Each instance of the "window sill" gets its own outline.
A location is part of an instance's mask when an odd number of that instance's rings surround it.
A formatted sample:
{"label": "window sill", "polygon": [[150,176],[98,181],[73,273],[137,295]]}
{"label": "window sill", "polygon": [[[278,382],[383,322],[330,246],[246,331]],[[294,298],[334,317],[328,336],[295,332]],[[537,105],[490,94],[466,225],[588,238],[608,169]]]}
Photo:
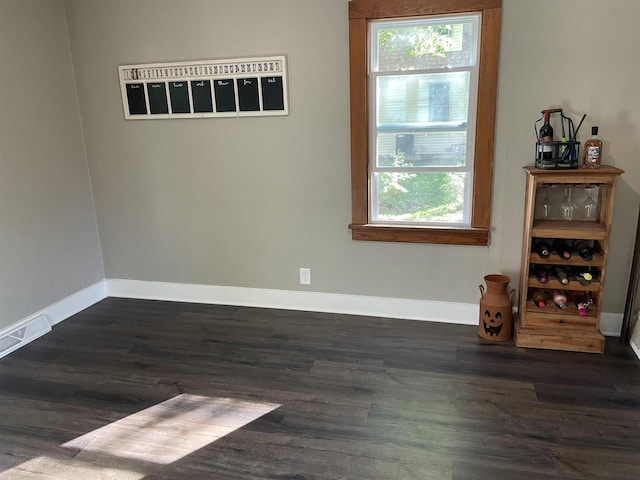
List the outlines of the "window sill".
{"label": "window sill", "polygon": [[352,231],[352,240],[371,241],[398,242],[443,244],[485,246],[489,244],[489,228],[456,227],[414,226],[399,226],[379,224],[350,224],[349,227]]}

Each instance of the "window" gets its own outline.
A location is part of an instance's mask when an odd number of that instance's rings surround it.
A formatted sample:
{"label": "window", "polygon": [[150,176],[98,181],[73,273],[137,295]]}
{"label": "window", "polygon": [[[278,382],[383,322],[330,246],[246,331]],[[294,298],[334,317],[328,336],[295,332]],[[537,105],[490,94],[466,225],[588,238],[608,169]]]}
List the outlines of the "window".
{"label": "window", "polygon": [[501,0],[351,0],[350,10],[351,113],[352,145],[352,237],[357,240],[370,240],[487,245],[489,236],[493,143]]}
{"label": "window", "polygon": [[450,91],[451,82],[433,82],[429,84],[429,100],[428,104],[429,122],[445,122],[450,121],[450,104],[451,100]]}

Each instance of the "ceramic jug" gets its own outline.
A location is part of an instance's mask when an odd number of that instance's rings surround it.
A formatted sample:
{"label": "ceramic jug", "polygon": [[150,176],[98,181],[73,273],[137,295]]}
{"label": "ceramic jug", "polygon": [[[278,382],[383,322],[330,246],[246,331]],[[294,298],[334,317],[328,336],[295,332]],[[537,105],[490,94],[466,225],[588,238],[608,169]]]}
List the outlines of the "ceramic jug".
{"label": "ceramic jug", "polygon": [[512,299],[515,289],[508,290],[507,288],[510,281],[510,277],[500,274],[485,275],[486,291],[483,285],[478,285],[481,293],[479,314],[479,326],[478,330],[479,336],[487,340],[496,341],[505,341],[511,338],[513,329],[512,306]]}

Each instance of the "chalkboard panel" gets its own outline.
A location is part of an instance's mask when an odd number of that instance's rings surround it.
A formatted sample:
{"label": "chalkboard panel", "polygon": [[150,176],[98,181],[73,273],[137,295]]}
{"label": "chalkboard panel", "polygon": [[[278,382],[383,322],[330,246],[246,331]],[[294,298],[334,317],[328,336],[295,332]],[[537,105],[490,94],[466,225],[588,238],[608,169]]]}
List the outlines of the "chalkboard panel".
{"label": "chalkboard panel", "polygon": [[150,114],[169,114],[166,92],[166,82],[154,82],[146,84],[149,98]]}
{"label": "chalkboard panel", "polygon": [[172,113],[191,113],[189,101],[188,85],[186,81],[182,81],[178,82],[170,82],[169,88],[171,100]]}
{"label": "chalkboard panel", "polygon": [[260,111],[258,87],[258,78],[253,77],[251,78],[237,78],[238,89],[239,105],[240,111]]}
{"label": "chalkboard panel", "polygon": [[193,104],[194,112],[198,113],[209,112],[213,112],[213,106],[211,94],[211,84],[209,80],[203,80],[199,81],[191,81],[191,85]]}
{"label": "chalkboard panel", "polygon": [[275,76],[271,77],[262,77],[261,82],[263,102],[263,110],[284,110],[283,78],[280,76]]}
{"label": "chalkboard panel", "polygon": [[118,66],[122,102],[125,119],[169,119],[264,116],[288,115],[288,94],[286,56],[272,56],[129,65]]}
{"label": "chalkboard panel", "polygon": [[147,113],[144,85],[143,83],[132,83],[126,85],[127,98],[128,102],[129,114],[132,115],[146,115]]}
{"label": "chalkboard panel", "polygon": [[220,79],[214,81],[214,89],[216,105],[216,112],[236,112],[235,93],[234,83],[233,79]]}

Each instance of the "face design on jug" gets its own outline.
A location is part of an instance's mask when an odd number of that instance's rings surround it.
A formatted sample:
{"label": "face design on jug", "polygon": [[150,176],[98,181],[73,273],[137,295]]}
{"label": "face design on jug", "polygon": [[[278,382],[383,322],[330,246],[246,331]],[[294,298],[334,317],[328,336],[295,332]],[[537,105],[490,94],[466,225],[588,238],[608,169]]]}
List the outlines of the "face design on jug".
{"label": "face design on jug", "polygon": [[484,313],[483,325],[485,333],[490,336],[499,336],[504,324],[501,311],[497,311],[493,316],[488,308]]}

